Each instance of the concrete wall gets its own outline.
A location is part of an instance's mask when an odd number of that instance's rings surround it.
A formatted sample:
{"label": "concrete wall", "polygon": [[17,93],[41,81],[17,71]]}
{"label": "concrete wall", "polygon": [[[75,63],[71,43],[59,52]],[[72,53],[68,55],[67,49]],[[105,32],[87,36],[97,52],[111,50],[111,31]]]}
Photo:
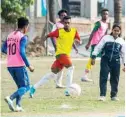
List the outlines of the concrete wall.
{"label": "concrete wall", "polygon": [[[84,34],[89,34],[91,32],[94,25],[94,21],[95,22],[100,19],[91,20],[83,18],[72,18],[72,22],[71,27],[73,27],[77,28],[78,32],[83,35]],[[29,32],[28,34],[31,41],[35,36],[41,36],[42,31],[45,24],[45,18],[37,18],[35,19],[33,20],[35,21],[30,21],[31,23],[30,22]],[[7,35],[12,31],[13,31],[14,27],[11,25],[5,24],[7,23],[2,23],[1,26],[1,39],[4,40],[5,40]],[[122,18],[122,27],[123,37],[125,34],[125,20],[126,19]],[[114,19],[113,18],[109,18],[112,20],[110,20],[111,26],[112,27]]]}
{"label": "concrete wall", "polygon": [[[31,22],[30,24],[29,31],[28,35],[29,35],[31,41],[35,36],[41,36],[41,34],[45,24],[45,18],[37,18],[33,20],[35,21],[33,22],[34,21],[29,21]],[[92,24],[91,21],[87,20],[85,20],[82,18],[73,18],[72,21],[71,27],[73,27],[77,28],[78,32],[86,34],[90,32],[92,28]],[[14,30],[13,26],[11,25],[7,25],[6,23],[2,23],[1,26],[1,39],[4,40],[5,40],[6,36],[12,31]]]}
{"label": "concrete wall", "polygon": [[88,18],[93,19],[97,17],[97,0],[84,0],[84,12],[83,10],[84,14],[84,17]]}

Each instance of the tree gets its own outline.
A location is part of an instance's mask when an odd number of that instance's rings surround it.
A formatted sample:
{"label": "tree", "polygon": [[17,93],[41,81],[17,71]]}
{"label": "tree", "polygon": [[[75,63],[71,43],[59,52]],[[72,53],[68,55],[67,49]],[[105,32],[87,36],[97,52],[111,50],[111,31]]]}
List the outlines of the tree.
{"label": "tree", "polygon": [[[47,10],[49,14],[50,15],[47,14],[46,18],[46,22],[44,27],[42,31],[41,39],[41,43],[43,47],[44,47],[46,51],[46,56],[48,52],[47,53],[48,49],[48,42],[46,39],[46,46],[45,48],[44,40],[43,40],[46,33],[50,32],[52,29],[53,24],[57,23],[56,22],[56,0],[46,0],[47,6]],[[52,43],[55,48],[55,45],[53,39],[51,38]]]}
{"label": "tree", "polygon": [[[48,0],[48,2],[49,8],[48,6],[49,12],[49,21],[55,24],[56,22],[56,0]],[[56,49],[54,40],[52,39],[54,38],[51,38],[51,42],[52,42],[54,48]],[[50,23],[49,27],[52,27]],[[50,31],[53,29],[51,28],[49,29],[52,29],[48,31]]]}
{"label": "tree", "polygon": [[56,22],[56,7],[55,9],[56,5],[56,2],[55,4],[56,0],[48,0],[49,8],[48,6],[49,10],[49,20],[54,23]]}
{"label": "tree", "polygon": [[121,24],[122,10],[122,0],[114,0],[114,24],[119,24],[120,25]]}
{"label": "tree", "polygon": [[4,21],[11,24],[15,24],[18,18],[22,16],[26,16],[26,11],[25,13],[26,8],[32,4],[33,4],[34,0],[2,0],[1,3],[1,11],[2,9],[1,14],[2,19],[6,20]]}

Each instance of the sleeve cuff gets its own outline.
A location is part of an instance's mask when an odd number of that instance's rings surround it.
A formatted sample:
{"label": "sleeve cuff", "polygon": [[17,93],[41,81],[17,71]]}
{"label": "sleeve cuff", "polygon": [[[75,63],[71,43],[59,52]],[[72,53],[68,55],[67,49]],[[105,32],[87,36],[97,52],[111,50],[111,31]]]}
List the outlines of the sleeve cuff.
{"label": "sleeve cuff", "polygon": [[96,59],[96,56],[94,55],[91,56],[92,59]]}
{"label": "sleeve cuff", "polygon": [[26,64],[26,67],[29,67],[30,65],[31,64]]}

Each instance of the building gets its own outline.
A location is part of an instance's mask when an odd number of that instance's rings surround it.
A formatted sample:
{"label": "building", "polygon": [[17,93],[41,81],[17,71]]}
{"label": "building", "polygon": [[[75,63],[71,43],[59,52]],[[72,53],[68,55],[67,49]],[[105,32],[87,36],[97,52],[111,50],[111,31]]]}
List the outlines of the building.
{"label": "building", "polygon": [[[113,16],[114,12],[112,11],[114,11],[113,0],[56,0],[55,7],[56,5],[56,12],[58,12],[58,10],[63,8],[68,10],[70,15],[74,17],[82,17],[86,18],[93,19],[98,17],[102,8],[108,8],[110,12],[110,16]],[[44,0],[36,0],[35,3],[35,16],[37,17],[41,17],[42,15],[42,1]],[[125,0],[122,0],[122,15],[125,16]],[[49,0],[45,0],[47,1]]]}

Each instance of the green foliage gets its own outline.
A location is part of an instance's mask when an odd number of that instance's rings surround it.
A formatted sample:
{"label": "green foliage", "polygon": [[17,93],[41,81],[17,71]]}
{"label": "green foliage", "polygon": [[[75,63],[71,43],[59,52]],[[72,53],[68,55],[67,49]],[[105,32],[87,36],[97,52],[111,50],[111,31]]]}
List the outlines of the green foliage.
{"label": "green foliage", "polygon": [[3,20],[4,18],[5,22],[10,23],[16,23],[17,19],[18,18],[22,16],[26,16],[26,12],[25,12],[27,7],[29,7],[32,3],[33,5],[34,0],[2,0],[1,3],[1,16]]}

